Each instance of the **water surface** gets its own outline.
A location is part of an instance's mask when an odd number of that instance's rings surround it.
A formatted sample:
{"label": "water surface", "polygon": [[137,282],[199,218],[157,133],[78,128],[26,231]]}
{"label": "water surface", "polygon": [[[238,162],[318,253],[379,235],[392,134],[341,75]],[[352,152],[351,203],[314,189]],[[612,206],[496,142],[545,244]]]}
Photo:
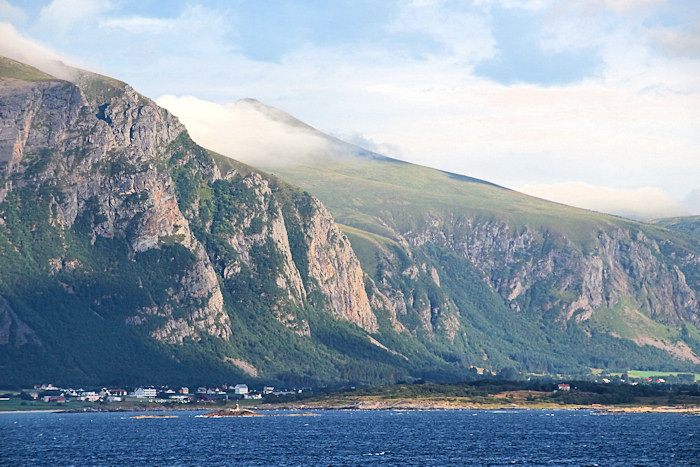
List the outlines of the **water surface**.
{"label": "water surface", "polygon": [[562,465],[691,465],[700,461],[700,417],[680,414],[620,414],[600,415],[590,411],[497,410],[493,411],[321,411],[316,417],[196,418],[201,412],[176,412],[178,419],[130,419],[135,413],[79,413],[73,414],[27,413],[0,414],[0,465],[408,465]]}

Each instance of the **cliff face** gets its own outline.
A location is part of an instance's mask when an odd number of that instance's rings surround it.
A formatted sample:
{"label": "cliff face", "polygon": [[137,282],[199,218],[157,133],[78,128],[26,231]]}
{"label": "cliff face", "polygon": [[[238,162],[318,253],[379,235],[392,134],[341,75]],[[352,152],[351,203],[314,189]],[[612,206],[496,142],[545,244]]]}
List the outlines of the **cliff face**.
{"label": "cliff face", "polygon": [[[51,81],[36,83],[5,81],[0,91],[0,105],[9,117],[2,120],[3,149],[7,150],[12,142],[12,150],[5,169],[7,179],[5,197],[21,189],[39,190],[51,186],[51,193],[41,198],[49,204],[48,222],[60,232],[72,228],[78,217],[86,213],[91,216],[90,237],[92,244],[99,238],[127,237],[134,255],[157,247],[164,238],[176,238],[196,259],[191,269],[173,278],[176,285],[169,292],[171,304],[154,305],[135,310],[136,314],[128,319],[130,323],[142,323],[151,314],[167,317],[167,321],[152,332],[153,336],[168,342],[181,342],[186,337],[198,339],[203,333],[226,339],[231,335],[230,322],[223,308],[222,294],[206,252],[193,236],[188,223],[178,208],[171,177],[157,167],[157,161],[164,159],[163,149],[185,130],[175,118],[125,85],[85,76],[83,88],[67,82]],[[110,98],[89,94],[89,85],[103,87],[116,95]],[[172,306],[187,308],[187,318],[175,318],[172,314]],[[60,255],[52,258],[36,258],[51,264],[62,264],[68,258]],[[71,254],[67,246],[62,253]]]}
{"label": "cliff face", "polygon": [[377,320],[372,310],[364,285],[365,279],[364,274],[348,240],[336,225],[326,208],[317,199],[309,200],[313,214],[303,222],[302,229],[306,234],[308,249],[308,274],[311,290],[317,290],[328,298],[333,313],[346,318],[369,332],[376,332],[378,328]]}
{"label": "cliff face", "polygon": [[[675,358],[700,365],[699,354],[689,348],[680,336],[672,336],[660,331],[658,323],[680,332],[688,325],[700,327],[700,308],[697,279],[690,285],[684,271],[697,277],[698,257],[692,248],[673,246],[667,238],[654,238],[631,223],[627,227],[609,226],[599,229],[582,246],[563,235],[524,226],[517,230],[502,221],[473,218],[452,219],[447,222],[433,222],[427,218],[423,228],[399,234],[411,248],[419,250],[428,247],[448,248],[475,268],[483,282],[498,294],[505,305],[512,310],[532,316],[549,316],[552,325],[564,328],[575,323],[631,340],[639,345],[649,345],[669,353]],[[611,317],[610,310],[615,310],[615,319]]]}
{"label": "cliff face", "polygon": [[667,324],[677,326],[684,322],[700,325],[700,308],[695,291],[688,285],[681,267],[693,268],[697,263],[697,257],[690,251],[686,251],[686,256],[675,261],[664,256],[660,243],[634,227],[626,229],[615,227],[597,231],[584,250],[564,236],[553,235],[546,231],[534,231],[526,226],[516,232],[504,222],[494,221],[481,222],[470,217],[440,228],[427,223],[426,228],[420,232],[407,232],[407,242],[416,248],[431,243],[447,246],[469,261],[478,269],[486,283],[496,290],[510,307],[519,311],[532,304],[522,300],[545,282],[550,294],[541,302],[533,305],[540,311],[559,309],[557,320],[564,322],[573,319],[579,322],[589,320],[597,308],[612,308],[626,300]]}
{"label": "cliff face", "polygon": [[[128,333],[131,347],[141,345],[146,335],[165,344],[180,346],[216,339],[221,366],[235,371],[251,367],[242,342],[252,338],[241,319],[255,309],[258,322],[267,322],[268,315],[301,338],[311,338],[310,316],[320,311],[373,332],[378,326],[364,288],[364,275],[347,239],[321,204],[307,194],[241,164],[224,160],[195,145],[177,119],[123,83],[84,72],[75,83],[51,79],[31,81],[0,77],[0,255],[0,347],[21,347],[31,341],[51,353],[47,337],[56,326],[81,327],[81,313],[108,321],[114,333]],[[36,302],[25,280],[29,279],[52,291]],[[58,315],[51,309],[71,301],[84,310]],[[180,359],[178,351],[171,356],[177,363]]]}

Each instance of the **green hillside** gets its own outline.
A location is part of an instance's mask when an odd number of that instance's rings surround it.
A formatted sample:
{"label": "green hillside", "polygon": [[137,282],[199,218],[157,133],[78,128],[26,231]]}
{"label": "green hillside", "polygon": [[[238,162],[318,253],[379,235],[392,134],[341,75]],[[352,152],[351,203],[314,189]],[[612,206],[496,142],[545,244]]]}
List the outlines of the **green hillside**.
{"label": "green hillside", "polygon": [[[575,371],[587,366],[624,369],[637,367],[696,368],[700,362],[699,319],[696,306],[669,305],[675,267],[684,274],[688,297],[700,292],[699,266],[678,260],[678,255],[698,254],[698,243],[659,227],[541,200],[486,182],[386,158],[368,157],[358,154],[310,159],[265,169],[317,196],[331,211],[349,237],[366,273],[389,295],[400,292],[408,312],[401,322],[436,354],[465,365],[501,368],[511,366],[532,371]],[[641,269],[649,267],[664,285],[657,289],[644,285]],[[420,308],[430,307],[430,326],[420,322]],[[433,282],[424,269],[435,268],[441,284]],[[594,264],[601,279],[594,284],[588,284]]]}
{"label": "green hillside", "polygon": [[39,81],[52,80],[57,78],[28,65],[0,56],[0,77],[11,78],[26,81]]}

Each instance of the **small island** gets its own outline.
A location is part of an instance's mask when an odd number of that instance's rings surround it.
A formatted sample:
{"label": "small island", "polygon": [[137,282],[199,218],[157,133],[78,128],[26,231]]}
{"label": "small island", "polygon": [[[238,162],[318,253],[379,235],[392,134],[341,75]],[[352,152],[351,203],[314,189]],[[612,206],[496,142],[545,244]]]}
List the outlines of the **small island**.
{"label": "small island", "polygon": [[259,417],[263,416],[263,415],[247,409],[240,409],[237,404],[236,408],[219,410],[205,414],[199,415],[196,417],[209,418],[218,418],[241,417]]}

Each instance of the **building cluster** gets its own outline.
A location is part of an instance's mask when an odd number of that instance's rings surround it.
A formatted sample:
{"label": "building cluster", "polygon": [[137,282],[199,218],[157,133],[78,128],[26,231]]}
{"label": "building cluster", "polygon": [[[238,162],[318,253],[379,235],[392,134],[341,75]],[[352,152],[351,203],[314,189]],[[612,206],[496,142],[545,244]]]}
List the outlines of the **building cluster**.
{"label": "building cluster", "polygon": [[26,398],[33,400],[41,400],[45,402],[51,402],[64,403],[70,400],[93,402],[117,402],[145,400],[160,403],[187,403],[205,401],[220,401],[250,399],[262,399],[263,396],[293,394],[301,392],[301,390],[288,390],[280,391],[271,386],[264,386],[262,390],[251,390],[246,384],[224,385],[216,387],[198,387],[193,391],[186,387],[175,389],[168,387],[143,386],[135,388],[131,392],[121,388],[102,388],[100,391],[57,387],[52,384],[35,385],[34,389],[26,394]]}

